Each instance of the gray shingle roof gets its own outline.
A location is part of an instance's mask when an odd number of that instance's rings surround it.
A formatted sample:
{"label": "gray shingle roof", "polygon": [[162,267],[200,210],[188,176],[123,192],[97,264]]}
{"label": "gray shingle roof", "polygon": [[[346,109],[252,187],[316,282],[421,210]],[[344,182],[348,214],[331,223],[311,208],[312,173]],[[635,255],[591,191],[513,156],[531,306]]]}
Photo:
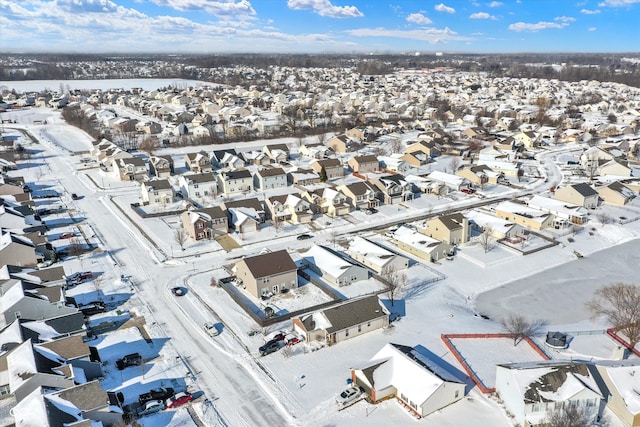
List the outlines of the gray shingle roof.
{"label": "gray shingle roof", "polygon": [[331,324],[331,327],[327,328],[327,333],[332,333],[382,317],[388,316],[380,304],[377,296],[374,295],[353,301],[349,301],[341,305],[322,311]]}

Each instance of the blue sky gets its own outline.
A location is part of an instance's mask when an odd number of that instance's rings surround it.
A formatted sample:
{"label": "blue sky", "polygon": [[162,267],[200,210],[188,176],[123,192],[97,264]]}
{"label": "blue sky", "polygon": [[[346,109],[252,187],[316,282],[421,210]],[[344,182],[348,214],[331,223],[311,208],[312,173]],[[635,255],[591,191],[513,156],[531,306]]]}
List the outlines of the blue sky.
{"label": "blue sky", "polygon": [[0,0],[0,52],[156,53],[212,53],[245,52],[320,53],[327,52],[473,52],[640,52],[640,0],[434,0],[91,0]]}

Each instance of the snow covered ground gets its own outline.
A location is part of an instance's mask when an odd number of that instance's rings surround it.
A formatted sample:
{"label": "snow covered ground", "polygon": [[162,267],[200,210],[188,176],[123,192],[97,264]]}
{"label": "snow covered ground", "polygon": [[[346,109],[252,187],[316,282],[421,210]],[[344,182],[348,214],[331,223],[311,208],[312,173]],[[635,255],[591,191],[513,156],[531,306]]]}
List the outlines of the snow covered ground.
{"label": "snow covered ground", "polygon": [[[572,331],[601,330],[610,326],[590,317],[584,305],[596,288],[613,281],[634,281],[640,252],[640,221],[599,225],[593,217],[588,226],[576,235],[560,237],[561,244],[524,257],[498,246],[485,254],[476,243],[461,246],[460,255],[453,260],[430,265],[416,264],[406,271],[414,286],[404,291],[394,303],[393,310],[404,315],[390,329],[376,331],[334,346],[317,349],[298,343],[288,358],[280,351],[261,358],[256,353],[268,333],[291,329],[288,323],[273,326],[250,337],[249,332],[258,328],[221,288],[210,287],[211,278],[219,276],[221,267],[244,255],[257,253],[263,248],[299,250],[312,243],[294,239],[301,229],[260,233],[244,238],[241,247],[228,253],[214,245],[189,249],[172,260],[180,251],[169,232],[176,223],[142,220],[130,211],[118,209],[137,196],[136,184],[122,184],[104,177],[104,186],[98,168],[86,172],[78,154],[89,149],[90,139],[58,121],[56,111],[32,109],[10,113],[19,119],[21,113],[45,118],[54,126],[21,123],[43,142],[28,148],[43,150],[39,155],[48,166],[44,179],[64,188],[63,202],[87,220],[80,227],[94,232],[88,237],[101,249],[98,253],[64,261],[68,271],[89,270],[103,274],[99,289],[84,287],[86,293],[123,294],[119,308],[145,315],[152,339],[151,345],[131,331],[99,338],[108,361],[104,388],[125,390],[130,400],[142,384],[171,382],[203,392],[209,403],[197,402],[194,407],[208,425],[248,426],[277,425],[313,426],[406,425],[468,426],[475,425],[509,426],[514,425],[496,401],[473,390],[464,400],[418,421],[393,400],[374,406],[361,402],[340,412],[334,404],[335,395],[345,386],[351,368],[361,366],[387,342],[424,346],[458,368],[462,369],[441,341],[441,333],[500,333],[499,319],[515,311],[548,322],[550,330]],[[332,230],[339,231],[341,240],[361,230],[410,217],[430,209],[452,208],[476,198],[444,199],[421,197],[403,206],[383,206],[377,215],[354,214],[351,219],[312,231],[316,242],[330,244]],[[553,357],[609,357],[616,345],[604,335],[575,335],[567,350],[553,353]],[[135,368],[113,372],[109,366],[120,350],[114,340],[121,342],[140,342],[135,351],[144,352],[151,362],[143,374]],[[154,426],[192,425],[184,410],[146,418],[143,425]],[[205,321],[221,321],[226,326],[218,337],[208,337],[201,328]],[[17,174],[35,182],[39,165],[18,169]],[[174,298],[168,288],[185,284],[190,290],[185,297]],[[637,207],[621,208],[629,219],[637,216]],[[500,362],[491,358],[496,350],[488,351],[484,365]],[[76,202],[66,196],[71,192],[86,196]],[[122,275],[131,276],[131,287],[118,279]],[[543,186],[540,180],[530,182],[528,190]],[[155,247],[144,233],[159,244]],[[573,251],[585,256],[578,260]]]}

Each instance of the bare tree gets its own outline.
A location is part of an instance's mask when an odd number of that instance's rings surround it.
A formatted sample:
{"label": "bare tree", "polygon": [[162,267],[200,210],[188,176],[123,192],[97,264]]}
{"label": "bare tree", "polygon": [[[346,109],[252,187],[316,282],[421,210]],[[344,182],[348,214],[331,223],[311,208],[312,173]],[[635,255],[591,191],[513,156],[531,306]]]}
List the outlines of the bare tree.
{"label": "bare tree", "polygon": [[634,347],[640,340],[640,286],[632,284],[622,283],[621,282],[608,285],[596,291],[595,296],[592,300],[587,303],[587,307],[594,317],[604,316],[609,323],[617,330],[620,330],[627,338],[631,347]]}
{"label": "bare tree", "polygon": [[327,138],[327,134],[325,133],[320,133],[315,136],[316,139],[319,144],[323,144],[326,142]]}
{"label": "bare tree", "polygon": [[389,147],[389,149],[393,154],[398,153],[402,150],[402,143],[400,139],[399,138],[395,138],[390,142]]}
{"label": "bare tree", "polygon": [[486,254],[488,252],[493,248],[493,229],[488,226],[484,226],[483,229],[482,233],[480,236],[480,244]]}
{"label": "bare tree", "polygon": [[408,278],[405,272],[390,268],[383,274],[383,278],[387,281],[387,295],[393,307],[396,298],[400,293],[406,287],[408,283]]}
{"label": "bare tree", "polygon": [[150,156],[152,156],[154,152],[158,147],[158,140],[150,137],[146,137],[140,144],[138,148],[143,151],[147,153]]}
{"label": "bare tree", "polygon": [[[579,427],[588,426],[592,424],[597,416],[596,411],[589,411],[587,407],[580,407],[566,403],[566,404],[556,408],[547,415],[545,425],[552,427]],[[601,419],[600,421],[600,425],[606,425],[609,423],[603,424]]]}
{"label": "bare tree", "polygon": [[456,157],[452,157],[449,162],[449,166],[451,170],[451,173],[454,174],[458,170],[462,163],[462,160],[459,158],[461,157],[454,156]]}
{"label": "bare tree", "polygon": [[68,251],[69,255],[78,257],[78,258],[83,254],[84,250],[83,251],[83,246],[78,237],[73,237],[70,241],[68,247]]}
{"label": "bare tree", "polygon": [[329,238],[333,248],[335,248],[338,240],[338,234],[336,230],[332,230],[330,233]]}
{"label": "bare tree", "polygon": [[180,247],[181,251],[184,251],[184,246],[186,242],[188,237],[185,232],[183,228],[179,228],[174,231],[174,240]]}
{"label": "bare tree", "polygon": [[600,222],[602,226],[603,226],[612,222],[613,222],[613,217],[606,212],[601,210],[595,214],[596,219]]}
{"label": "bare tree", "polygon": [[276,214],[277,215],[273,215],[272,222],[273,225],[276,232],[277,233],[282,228],[283,222],[280,217]]}
{"label": "bare tree", "polygon": [[284,358],[287,359],[292,355],[293,351],[293,347],[290,345],[286,345],[282,348],[281,352]]}
{"label": "bare tree", "polygon": [[510,334],[513,339],[513,341],[515,347],[523,338],[535,336],[541,333],[543,327],[547,324],[541,320],[529,321],[527,318],[520,314],[512,314],[500,321],[503,329],[506,333]]}

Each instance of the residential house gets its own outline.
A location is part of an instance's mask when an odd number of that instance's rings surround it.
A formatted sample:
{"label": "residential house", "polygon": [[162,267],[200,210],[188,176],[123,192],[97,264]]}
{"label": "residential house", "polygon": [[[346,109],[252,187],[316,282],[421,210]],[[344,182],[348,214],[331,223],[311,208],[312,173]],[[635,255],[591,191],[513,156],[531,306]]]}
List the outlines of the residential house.
{"label": "residential house", "polygon": [[571,224],[583,224],[587,222],[588,218],[588,213],[587,208],[559,200],[537,195],[535,195],[525,200],[528,206],[532,208],[551,213],[554,217],[553,227],[557,229],[563,228]]}
{"label": "residential house", "polygon": [[24,236],[4,230],[0,230],[0,261],[0,265],[11,265],[35,267],[40,262],[44,262],[44,255],[36,251],[36,246],[31,240]]}
{"label": "residential house", "polygon": [[339,186],[336,188],[343,193],[347,198],[348,202],[351,206],[353,208],[357,210],[378,207],[379,203],[377,196],[379,191],[371,184],[367,182],[356,182]]}
{"label": "residential house", "polygon": [[152,121],[146,121],[142,122],[139,122],[135,124],[136,131],[142,132],[148,135],[154,135],[158,134],[162,132],[162,127],[159,123]]}
{"label": "residential house", "polygon": [[321,181],[325,180],[331,180],[345,177],[344,176],[344,172],[342,164],[339,159],[323,159],[311,162],[310,168],[319,174]]}
{"label": "residential house", "polygon": [[411,169],[411,165],[405,161],[401,155],[393,155],[389,156],[383,156],[379,157],[381,168],[388,172],[403,174],[407,173]]}
{"label": "residential house", "polygon": [[599,200],[598,192],[587,183],[580,183],[556,188],[554,194],[555,199],[574,204],[575,205],[582,206],[588,209],[593,209],[597,208]]}
{"label": "residential house", "polygon": [[236,277],[250,294],[258,298],[274,295],[279,293],[286,289],[292,289],[297,287],[297,267],[286,250],[281,250],[243,258],[235,264],[234,271]]}
{"label": "residential house", "polygon": [[148,177],[148,173],[146,164],[142,158],[136,157],[124,158],[114,159],[111,164],[112,166],[112,173],[115,178],[121,181],[141,181]]}
{"label": "residential house", "polygon": [[7,358],[7,367],[9,375],[9,384],[11,392],[15,397],[16,401],[20,402],[24,399],[32,392],[40,387],[44,387],[48,389],[63,389],[75,386],[73,376],[73,372],[68,372],[64,373],[60,371],[56,372],[53,368],[52,364],[38,352],[34,351],[31,339],[27,339],[11,351]]}
{"label": "residential house", "polygon": [[319,173],[315,172],[314,170],[310,169],[296,168],[298,169],[289,170],[287,174],[288,176],[288,181],[295,185],[307,186],[320,183],[321,179]]}
{"label": "residential house", "polygon": [[181,214],[182,224],[184,230],[189,237],[197,241],[211,239],[218,235],[225,235],[228,231],[228,219],[227,214],[224,210],[217,206],[190,210],[186,211]]}
{"label": "residential house", "polygon": [[523,426],[531,426],[544,425],[549,415],[556,409],[566,405],[582,408],[595,418],[602,413],[606,403],[597,382],[598,374],[596,368],[586,363],[560,360],[514,363],[497,365],[496,372],[496,390],[507,410],[513,416],[515,421]]}
{"label": "residential house", "polygon": [[321,213],[334,217],[346,215],[350,214],[351,207],[348,202],[347,196],[334,187],[327,187],[325,188],[321,188],[311,191],[307,191],[303,193],[303,197],[314,207],[315,207],[314,212]]}
{"label": "residential house", "polygon": [[256,198],[245,198],[245,199],[225,201],[221,204],[221,207],[228,212],[235,210],[242,210],[242,212],[256,218],[259,223],[264,223],[266,219],[266,214],[263,203]]}
{"label": "residential house", "polygon": [[213,169],[210,157],[206,152],[202,151],[196,153],[187,153],[185,156],[185,166],[190,172],[198,174],[207,173],[211,173]]}
{"label": "residential house", "polygon": [[404,202],[413,199],[413,187],[411,183],[406,180],[402,174],[388,174],[386,175],[376,174],[374,175],[369,175],[368,181],[372,186],[378,190],[378,196],[384,203],[389,205]]}
{"label": "residential house", "polygon": [[350,242],[347,254],[352,258],[367,267],[371,269],[378,274],[383,276],[393,272],[397,272],[408,268],[409,259],[367,239],[363,238],[359,236],[355,236]]}
{"label": "residential house", "polygon": [[180,189],[180,192],[184,198],[189,198],[193,199],[207,197],[215,197],[218,193],[218,186],[216,176],[210,172],[208,173],[181,175],[178,180]]}
{"label": "residential house", "polygon": [[325,342],[330,345],[338,343],[388,326],[389,322],[389,313],[380,302],[376,295],[355,299],[350,299],[336,306],[292,319],[293,330],[304,336],[307,342]]}
{"label": "residential house", "polygon": [[144,205],[164,205],[172,203],[174,195],[173,188],[167,179],[158,179],[149,181],[143,182],[141,186],[141,199]]}
{"label": "residential house", "polygon": [[541,136],[536,133],[532,131],[524,131],[526,132],[521,132],[514,135],[513,134],[513,138],[520,144],[528,148],[533,148],[539,146],[541,141]]}
{"label": "residential house", "polygon": [[265,204],[269,210],[271,219],[275,221],[287,221],[289,220],[295,223],[309,223],[314,215],[309,202],[298,195],[292,194],[288,195],[272,196],[265,199]]}
{"label": "residential house", "polygon": [[552,227],[554,223],[554,218],[552,214],[528,206],[522,202],[510,201],[504,201],[495,206],[495,215],[508,221],[516,223],[533,230],[541,230],[547,228]]}
{"label": "residential house", "polygon": [[405,154],[410,154],[417,155],[420,153],[426,156],[426,161],[429,162],[431,158],[440,156],[443,150],[441,146],[437,142],[433,141],[420,140],[412,144],[409,144],[404,151]]}
{"label": "residential house", "polygon": [[618,159],[613,159],[603,163],[599,163],[597,170],[597,175],[604,176],[611,175],[609,176],[630,177],[632,174],[632,170],[629,166],[628,162]]}
{"label": "residential house", "polygon": [[45,395],[44,398],[47,403],[47,412],[51,420],[62,421],[71,426],[86,420],[87,425],[98,423],[105,426],[113,425],[117,425],[122,422],[122,415],[121,410],[110,405],[109,397],[106,391],[102,389],[100,383],[96,380],[58,391]]}
{"label": "residential house", "polygon": [[393,234],[393,241],[396,246],[406,252],[427,261],[432,262],[445,258],[451,254],[453,250],[453,246],[451,244],[437,240],[415,230],[402,226],[397,229]]}
{"label": "residential house", "polygon": [[62,337],[34,345],[34,350],[54,364],[60,365],[57,369],[62,369],[68,367],[82,372],[85,379],[90,381],[99,378],[103,376],[102,365],[100,362],[91,361],[91,354],[89,346],[82,335],[78,334],[69,336]]}
{"label": "residential house", "polygon": [[[272,164],[271,159],[267,154],[261,151],[251,150],[252,151],[247,151],[239,153],[239,157],[243,160],[245,164],[250,164],[258,166],[268,166]],[[239,169],[239,166],[235,167]]]}
{"label": "residential house", "polygon": [[168,178],[175,173],[174,165],[172,157],[168,155],[162,156],[149,156],[149,171],[151,175],[161,179]]}
{"label": "residential house", "polygon": [[470,229],[474,229],[478,232],[487,232],[493,238],[497,240],[506,239],[518,239],[525,234],[525,228],[521,225],[510,222],[496,216],[488,212],[483,211],[476,209],[466,212],[465,215],[469,219]]}
{"label": "residential house", "polygon": [[263,147],[263,152],[268,155],[271,160],[271,163],[282,164],[286,163],[289,159],[290,151],[289,147],[285,144],[271,144]]}
{"label": "residential house", "polygon": [[351,369],[351,379],[354,384],[364,389],[368,397],[374,402],[379,402],[389,398],[394,397],[405,407],[418,417],[423,417],[440,410],[462,399],[465,394],[466,383],[459,372],[453,372],[453,368],[437,356],[422,346],[411,347],[397,344],[388,343],[360,368]]}
{"label": "residential house", "polygon": [[247,208],[229,208],[228,211],[229,222],[236,233],[243,235],[247,233],[255,232],[259,230],[259,224],[263,222],[259,214],[255,210]]}
{"label": "residential house", "polygon": [[308,143],[308,142],[301,145],[298,150],[299,154],[301,154],[307,157],[315,159],[320,159],[328,157],[330,154],[330,150],[325,144],[320,142],[314,143]]}
{"label": "residential house", "polygon": [[634,427],[640,426],[640,394],[638,391],[637,379],[640,374],[640,367],[635,359],[625,361],[600,361],[596,362],[596,367],[605,385],[608,392],[607,399],[607,406],[619,419],[625,426]]}
{"label": "residential house", "polygon": [[311,248],[302,254],[302,263],[321,277],[325,281],[334,286],[346,286],[351,284],[351,283],[368,279],[368,270],[358,265],[353,264],[337,253],[323,246],[314,244]]}
{"label": "residential house", "polygon": [[503,172],[496,172],[486,165],[470,165],[468,166],[464,166],[456,171],[455,175],[465,178],[476,187],[482,188],[487,184],[506,184],[508,183]]}
{"label": "residential house", "polygon": [[217,174],[217,178],[220,190],[220,191],[226,195],[237,194],[253,191],[253,178],[249,170],[244,169],[238,170],[222,171]]}
{"label": "residential house", "polygon": [[609,184],[596,189],[600,198],[607,204],[617,205],[622,206],[628,203],[636,197],[635,192],[618,181],[614,181]]}
{"label": "residential house", "polygon": [[[426,176],[427,179],[432,182],[439,183],[447,187],[447,190],[442,194],[445,194],[449,191],[454,191],[469,190],[473,188],[469,179],[464,177],[439,171],[433,171]],[[436,193],[441,195],[441,192]]]}
{"label": "residential house", "polygon": [[593,146],[584,151],[583,152],[580,157],[580,163],[583,169],[588,171],[591,170],[595,170],[599,165],[607,162],[614,159],[614,156],[610,153],[597,146]]}
{"label": "residential house", "polygon": [[434,218],[425,221],[423,227],[418,230],[428,236],[455,246],[467,242],[470,236],[470,232],[468,220],[462,213],[453,213],[438,216]]}
{"label": "residential house", "polygon": [[269,167],[258,170],[254,175],[254,181],[255,187],[264,190],[269,189],[280,188],[285,188],[288,184],[287,179],[287,175],[282,168],[276,167]]}
{"label": "residential house", "polygon": [[348,160],[348,164],[354,173],[364,174],[376,172],[379,168],[379,163],[378,158],[374,155],[365,155],[361,156],[356,156]]}
{"label": "residential house", "polygon": [[354,152],[361,148],[361,144],[343,134],[334,136],[327,141],[326,145],[330,148],[336,153],[342,154],[350,152]]}

